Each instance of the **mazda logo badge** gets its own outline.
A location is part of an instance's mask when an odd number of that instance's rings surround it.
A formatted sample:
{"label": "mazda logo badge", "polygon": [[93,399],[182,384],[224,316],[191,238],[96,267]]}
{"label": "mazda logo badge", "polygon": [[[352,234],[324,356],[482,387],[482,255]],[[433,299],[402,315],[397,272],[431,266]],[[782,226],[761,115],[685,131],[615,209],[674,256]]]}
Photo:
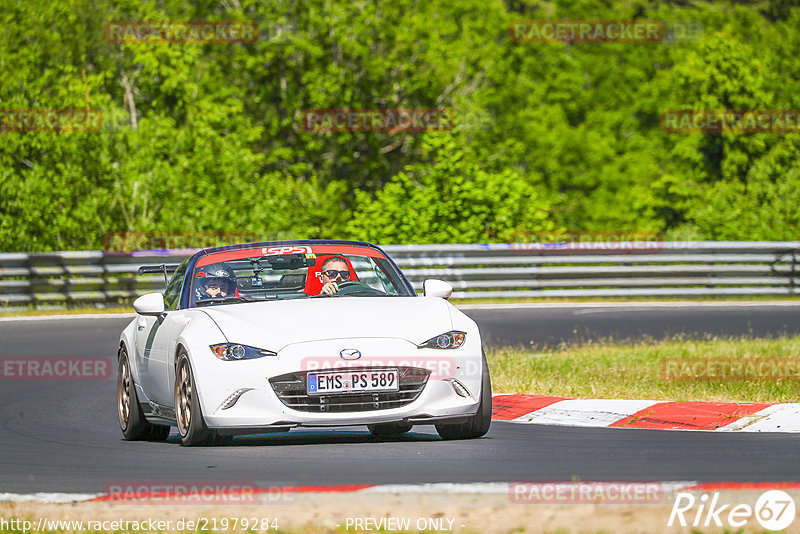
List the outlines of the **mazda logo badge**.
{"label": "mazda logo badge", "polygon": [[355,360],[360,358],[361,354],[359,350],[355,349],[344,349],[340,351],[340,357],[345,360]]}

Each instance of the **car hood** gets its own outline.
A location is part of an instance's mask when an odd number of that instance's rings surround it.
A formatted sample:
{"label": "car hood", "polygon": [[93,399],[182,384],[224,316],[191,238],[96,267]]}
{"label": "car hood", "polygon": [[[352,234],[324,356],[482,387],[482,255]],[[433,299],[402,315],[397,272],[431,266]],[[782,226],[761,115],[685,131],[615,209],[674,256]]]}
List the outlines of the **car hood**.
{"label": "car hood", "polygon": [[277,351],[292,343],[345,338],[401,338],[416,344],[453,329],[449,303],[442,299],[429,297],[330,297],[320,298],[233,304],[202,308],[202,312],[207,314],[219,327],[228,341],[270,350]]}

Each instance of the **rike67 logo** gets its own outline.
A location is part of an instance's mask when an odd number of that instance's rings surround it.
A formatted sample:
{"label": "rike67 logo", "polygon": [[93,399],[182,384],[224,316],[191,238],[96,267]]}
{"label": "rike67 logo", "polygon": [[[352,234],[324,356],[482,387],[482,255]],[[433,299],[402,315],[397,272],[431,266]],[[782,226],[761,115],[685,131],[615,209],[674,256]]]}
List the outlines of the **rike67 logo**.
{"label": "rike67 logo", "polygon": [[667,523],[669,527],[677,524],[681,526],[706,527],[714,526],[742,528],[754,519],[765,529],[771,531],[779,531],[785,529],[793,522],[796,512],[795,504],[791,496],[780,490],[769,490],[762,494],[756,501],[754,506],[747,504],[720,504],[720,493],[715,492],[710,496],[706,492],[698,497],[691,493],[682,492],[678,493]]}

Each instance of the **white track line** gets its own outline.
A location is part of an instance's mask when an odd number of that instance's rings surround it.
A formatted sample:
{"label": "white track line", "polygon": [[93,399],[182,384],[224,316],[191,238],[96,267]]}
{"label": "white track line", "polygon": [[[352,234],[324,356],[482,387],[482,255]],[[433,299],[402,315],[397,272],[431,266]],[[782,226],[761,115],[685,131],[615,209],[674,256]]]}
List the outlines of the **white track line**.
{"label": "white track line", "polygon": [[358,493],[435,493],[460,493],[483,494],[508,494],[510,482],[495,482],[493,483],[439,483],[417,484],[390,484],[378,485],[370,488],[359,490]]}
{"label": "white track line", "polygon": [[661,401],[639,400],[591,399],[587,400],[568,400],[560,401],[535,411],[516,418],[511,422],[518,423],[525,423],[587,427],[606,427],[637,412],[660,402]]}
{"label": "white track line", "polygon": [[[395,484],[387,484],[377,485],[367,488],[349,491],[344,493],[375,494],[471,494],[494,495],[508,495],[512,484],[556,484],[560,485],[590,483],[595,481],[540,481],[534,482],[520,481],[518,482],[462,483]],[[103,494],[36,493],[30,494],[0,493],[0,502],[27,503],[72,503],[88,501],[102,496]],[[667,481],[661,483],[665,495],[689,487],[697,485],[698,481]],[[608,483],[629,483],[617,481]],[[641,481],[650,483],[655,481]],[[311,494],[316,492],[302,493]]]}
{"label": "white track line", "polygon": [[98,497],[103,494],[55,493],[47,493],[41,492],[39,493],[27,494],[5,493],[0,493],[0,502],[9,502],[22,503],[26,502],[45,503],[68,503],[86,501]]}
{"label": "white track line", "polygon": [[718,429],[718,431],[761,432],[775,432],[796,433],[800,432],[800,403],[785,403],[770,406],[760,411],[744,417],[730,424]]}

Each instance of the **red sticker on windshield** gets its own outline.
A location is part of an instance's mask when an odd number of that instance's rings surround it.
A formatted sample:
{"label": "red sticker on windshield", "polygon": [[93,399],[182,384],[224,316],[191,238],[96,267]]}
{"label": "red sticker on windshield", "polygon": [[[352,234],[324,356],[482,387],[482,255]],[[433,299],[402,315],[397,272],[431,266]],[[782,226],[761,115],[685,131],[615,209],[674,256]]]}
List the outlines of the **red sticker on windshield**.
{"label": "red sticker on windshield", "polygon": [[201,271],[199,272],[197,272],[195,276],[197,278],[203,278],[205,275],[205,273]]}
{"label": "red sticker on windshield", "polygon": [[262,247],[262,254],[267,255],[299,254],[312,254],[312,249],[308,246],[278,246],[274,247]]}

